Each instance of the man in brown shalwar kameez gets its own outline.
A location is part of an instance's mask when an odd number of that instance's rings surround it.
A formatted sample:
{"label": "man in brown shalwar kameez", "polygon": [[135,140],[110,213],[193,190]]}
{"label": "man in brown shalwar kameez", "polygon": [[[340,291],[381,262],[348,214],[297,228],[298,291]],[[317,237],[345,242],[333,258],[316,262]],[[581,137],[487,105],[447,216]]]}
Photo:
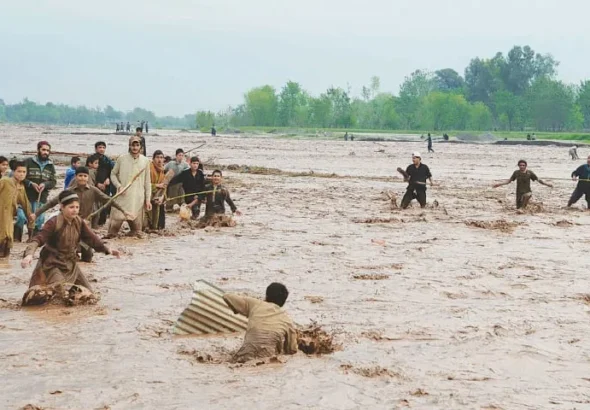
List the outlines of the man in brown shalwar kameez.
{"label": "man in brown shalwar kameez", "polygon": [[[26,215],[31,214],[31,208],[23,182],[26,177],[27,171],[25,162],[17,162],[12,177],[0,178],[0,258],[5,258],[9,256],[14,240],[14,218],[17,213],[17,207],[19,206],[24,210]],[[29,223],[29,229],[32,230],[32,223]]]}
{"label": "man in brown shalwar kameez", "polygon": [[[89,169],[85,167],[77,167],[75,179],[70,185],[70,190],[78,195],[79,201],[79,215],[82,219],[86,219],[92,214],[95,204],[103,205],[108,202],[111,198],[99,189],[89,183]],[[30,217],[34,219],[59,204],[59,197],[55,197],[40,208]],[[92,248],[86,244],[82,242],[80,252],[82,256],[82,261],[91,263],[93,255]],[[135,218],[134,215],[126,213],[124,209],[115,200],[110,204],[115,208],[124,213],[127,218],[131,220]]]}
{"label": "man in brown shalwar kameez", "polygon": [[61,206],[61,213],[57,216],[53,217],[46,222],[39,233],[34,237],[24,253],[24,257],[21,262],[21,266],[25,268],[31,264],[35,252],[38,248],[42,247],[39,259],[31,277],[29,288],[38,285],[54,285],[68,283],[80,285],[92,291],[91,285],[81,271],[78,265],[77,250],[81,240],[97,251],[120,257],[119,250],[110,250],[90,228],[86,222],[78,216],[79,210],[79,200],[76,193],[67,190],[59,193],[59,199]]}
{"label": "man in brown shalwar kameez", "polygon": [[272,283],[267,287],[265,301],[253,298],[231,294],[224,295],[223,299],[234,312],[248,317],[248,325],[243,344],[232,360],[243,362],[258,358],[270,357],[279,354],[295,354],[298,348],[296,330],[290,318],[282,308],[288,296],[288,289],[281,283]]}

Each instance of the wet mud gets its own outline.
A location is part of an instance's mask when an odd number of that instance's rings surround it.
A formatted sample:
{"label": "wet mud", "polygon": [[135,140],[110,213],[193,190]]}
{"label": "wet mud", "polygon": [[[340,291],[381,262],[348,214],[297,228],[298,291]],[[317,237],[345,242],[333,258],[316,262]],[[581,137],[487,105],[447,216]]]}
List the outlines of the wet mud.
{"label": "wet mud", "polygon": [[[19,305],[34,268],[20,269],[19,257],[27,244],[16,244],[9,260],[0,260],[0,375],[3,381],[0,408],[17,409],[29,404],[46,409],[241,408],[291,408],[354,409],[358,408],[539,409],[584,408],[590,400],[587,359],[590,355],[589,287],[587,277],[590,214],[582,201],[570,209],[564,207],[575,186],[571,181],[555,180],[553,190],[533,182],[533,203],[542,204],[542,212],[516,212],[513,184],[493,190],[491,184],[508,178],[522,157],[541,179],[566,178],[582,161],[569,161],[566,147],[439,144],[435,155],[425,154],[423,160],[431,169],[437,186],[428,188],[428,207],[422,210],[415,201],[408,210],[392,209],[392,197],[401,198],[407,186],[395,168],[410,165],[412,151],[425,151],[425,142],[388,143],[385,153],[374,142],[277,139],[253,135],[211,137],[204,134],[157,130],[160,136],[146,135],[148,148],[171,154],[177,148],[190,149],[204,140],[208,143],[196,152],[207,164],[223,165],[225,182],[242,214],[235,227],[197,229],[189,223],[180,223],[177,212],[167,215],[166,234],[152,233],[140,238],[121,236],[107,241],[109,246],[126,250],[121,260],[97,253],[93,262],[80,264],[101,299],[95,306],[23,308]],[[177,337],[171,327],[191,299],[193,282],[202,278],[224,289],[261,297],[270,281],[284,282],[291,292],[285,307],[296,323],[315,322],[342,347],[325,355],[298,353],[259,365],[235,366],[216,362],[240,347],[244,334],[215,337]],[[72,132],[91,133],[105,130],[50,127],[21,127],[0,125],[0,155],[33,150],[37,140],[49,139],[56,152],[92,152],[95,138]],[[108,143],[107,154],[120,155],[126,151],[128,137],[121,135],[95,135]],[[354,278],[372,274],[387,276],[381,280]]]}

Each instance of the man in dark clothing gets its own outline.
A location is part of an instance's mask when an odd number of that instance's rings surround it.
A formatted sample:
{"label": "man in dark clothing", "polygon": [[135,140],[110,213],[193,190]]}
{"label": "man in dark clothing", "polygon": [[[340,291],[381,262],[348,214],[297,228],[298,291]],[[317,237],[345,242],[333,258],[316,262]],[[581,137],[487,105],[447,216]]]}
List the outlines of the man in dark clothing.
{"label": "man in dark clothing", "polygon": [[146,120],[145,127],[145,132],[148,133],[149,133],[149,125],[147,121]]}
{"label": "man in dark clothing", "polygon": [[517,209],[526,208],[532,196],[531,185],[531,181],[537,181],[541,184],[552,188],[553,186],[549,183],[547,183],[537,177],[535,173],[527,169],[527,162],[521,159],[518,163],[519,170],[514,171],[510,179],[500,183],[494,184],[492,188],[496,188],[500,186],[507,185],[516,180],[517,181],[516,192],[516,205]]}
{"label": "man in dark clothing", "polygon": [[431,186],[433,185],[432,176],[428,166],[421,163],[421,154],[415,151],[412,155],[413,164],[407,167],[406,171],[408,186],[405,194],[401,202],[402,209],[406,209],[414,198],[416,198],[423,209],[426,205],[426,181],[429,180]]}
{"label": "man in dark clothing", "polygon": [[205,191],[205,176],[198,157],[195,156],[190,159],[190,168],[181,172],[170,180],[169,185],[172,185],[182,183],[183,188],[185,195],[185,203],[191,208],[192,214],[192,219],[196,220],[199,216],[201,203],[204,196],[203,194],[197,195],[193,195],[199,192]]}
{"label": "man in dark clothing", "polygon": [[[56,173],[55,166],[49,158],[51,150],[50,144],[46,141],[42,141],[37,144],[37,156],[29,158],[25,161],[27,168],[27,176],[24,182],[26,188],[26,192],[33,212],[42,207],[47,201],[48,196],[51,189],[55,188],[56,184]],[[30,233],[31,238],[40,230],[44,222],[44,215],[36,220],[34,232]]]}
{"label": "man in dark clothing", "polygon": [[[96,174],[96,187],[107,195],[110,196],[114,195],[116,191],[110,181],[111,173],[115,163],[112,159],[105,155],[106,149],[106,144],[103,140],[95,143],[95,155],[97,155],[99,159],[99,165]],[[98,218],[98,225],[101,226],[105,224],[109,213],[107,209],[103,210]]]}
{"label": "man in dark clothing", "polygon": [[211,134],[212,136],[216,136],[216,130],[215,126],[212,126],[211,130]]}
{"label": "man in dark clothing", "polygon": [[131,128],[131,126],[129,122],[127,122],[126,125],[126,132],[130,132]]}
{"label": "man in dark clothing", "polygon": [[568,202],[568,207],[570,207],[578,201],[581,197],[585,195],[585,200],[586,200],[588,209],[590,210],[590,155],[587,159],[587,164],[582,165],[572,172],[571,176],[574,181],[578,180],[577,185]]}
{"label": "man in dark clothing", "polygon": [[116,126],[116,132],[119,132],[120,130],[120,125],[117,121]]}
{"label": "man in dark clothing", "polygon": [[142,123],[142,127],[137,127],[136,130],[136,136],[140,138],[141,142],[141,151],[140,151],[142,155],[147,156],[147,152],[146,141],[144,137],[142,136],[143,128],[143,121]]}
{"label": "man in dark clothing", "polygon": [[222,172],[219,170],[215,170],[212,174],[211,181],[213,182],[205,187],[205,191],[213,191],[206,194],[206,205],[205,218],[209,218],[217,214],[224,215],[226,211],[225,206],[225,202],[229,205],[232,212],[239,216],[242,214],[237,208],[230,196],[229,192],[222,184]]}
{"label": "man in dark clothing", "polygon": [[430,152],[434,153],[434,151],[432,147],[432,138],[430,133],[428,133],[428,139],[427,137],[428,145],[428,150],[429,154]]}

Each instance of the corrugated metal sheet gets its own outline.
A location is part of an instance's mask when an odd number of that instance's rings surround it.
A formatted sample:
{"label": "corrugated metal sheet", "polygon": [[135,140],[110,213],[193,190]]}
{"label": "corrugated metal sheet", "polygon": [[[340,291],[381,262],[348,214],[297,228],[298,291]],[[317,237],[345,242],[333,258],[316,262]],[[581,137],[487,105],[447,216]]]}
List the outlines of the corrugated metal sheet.
{"label": "corrugated metal sheet", "polygon": [[247,327],[247,318],[241,315],[236,315],[227,305],[222,297],[224,293],[221,289],[203,280],[199,280],[193,285],[194,290],[192,300],[189,306],[181,314],[174,327],[174,333],[179,335],[198,334],[198,335],[224,333],[231,333],[245,331]]}

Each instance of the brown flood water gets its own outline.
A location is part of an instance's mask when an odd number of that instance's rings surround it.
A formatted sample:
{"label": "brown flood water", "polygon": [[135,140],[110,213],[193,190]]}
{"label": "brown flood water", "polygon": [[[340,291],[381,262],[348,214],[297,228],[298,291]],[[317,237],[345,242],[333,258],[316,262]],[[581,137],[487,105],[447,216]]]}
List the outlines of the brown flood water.
{"label": "brown flood water", "polygon": [[[588,280],[589,215],[582,200],[572,211],[563,208],[575,184],[556,180],[554,190],[533,183],[534,201],[544,203],[542,212],[518,214],[514,208],[514,185],[492,190],[492,181],[509,177],[522,157],[540,177],[566,178],[581,161],[568,161],[567,148],[481,145],[435,144],[436,154],[426,154],[425,143],[386,143],[268,139],[263,137],[217,137],[158,130],[160,137],[147,136],[148,150],[162,149],[171,155],[176,147],[189,148],[206,139],[207,145],[198,151],[202,159],[224,165],[239,164],[318,173],[336,173],[344,178],[298,177],[227,172],[227,184],[243,214],[235,228],[183,232],[177,236],[111,240],[110,245],[129,252],[119,260],[102,255],[81,268],[97,280],[94,286],[102,298],[98,305],[75,308],[20,309],[13,306],[25,291],[33,267],[22,270],[18,263],[24,244],[17,245],[9,262],[0,266],[0,408],[15,409],[30,403],[45,409],[118,409],[255,408],[356,409],[360,408],[491,409],[590,409],[590,302]],[[240,367],[199,363],[183,352],[219,355],[238,347],[242,337],[173,338],[170,327],[190,300],[193,281],[203,278],[227,290],[261,295],[270,281],[283,281],[292,293],[285,307],[300,325],[315,320],[342,342],[342,351],[318,358],[298,354],[279,364]],[[123,153],[128,137],[44,134],[72,129],[0,126],[1,153],[30,150],[39,139],[49,139],[55,151],[92,152],[95,140],[107,140],[109,154]],[[438,201],[438,208],[391,210],[382,191],[393,191],[401,198],[405,187],[394,168],[408,165],[413,150],[420,150],[440,186],[428,190],[429,204]],[[166,223],[174,228],[178,215],[169,215]],[[393,176],[395,181],[375,178]]]}

